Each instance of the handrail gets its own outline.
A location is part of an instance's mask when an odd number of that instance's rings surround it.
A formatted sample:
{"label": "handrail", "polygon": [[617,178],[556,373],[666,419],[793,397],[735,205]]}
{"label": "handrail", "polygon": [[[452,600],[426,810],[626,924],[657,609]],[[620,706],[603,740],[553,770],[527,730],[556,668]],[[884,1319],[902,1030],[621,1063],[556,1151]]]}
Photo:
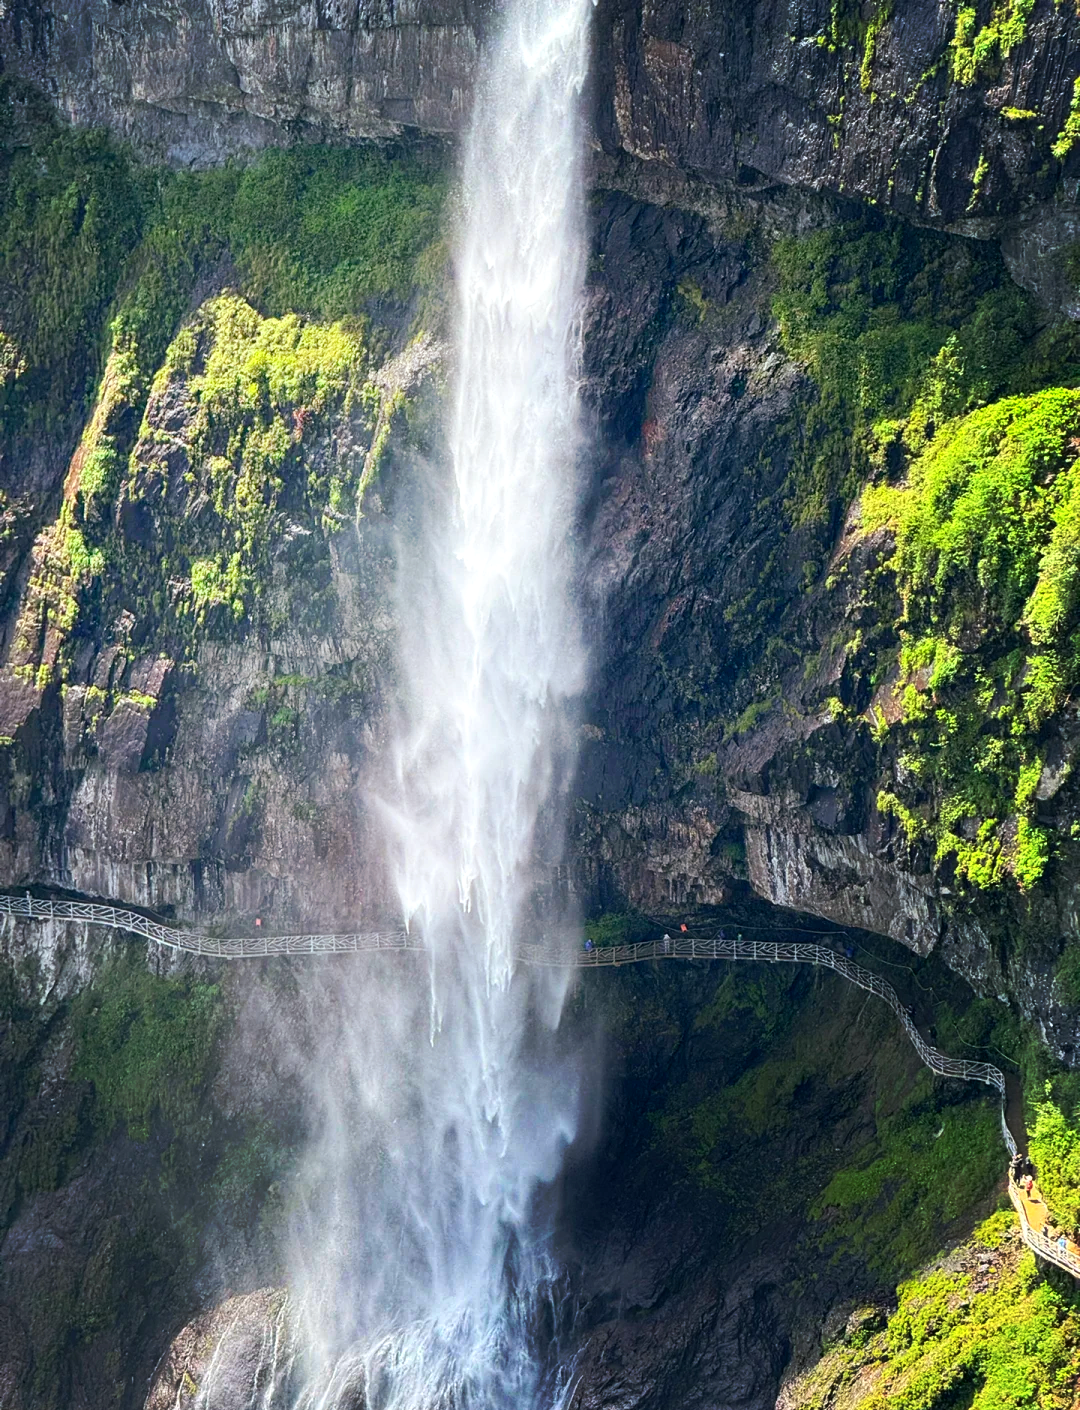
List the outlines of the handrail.
{"label": "handrail", "polygon": [[1022,1197],[1010,1174],[1009,1183],[1009,1195],[1019,1217],[1023,1241],[1038,1255],[1080,1280],[1080,1257],[1069,1248],[1061,1249],[1055,1240],[1045,1236],[1030,1224]]}
{"label": "handrail", "polygon": [[[529,944],[519,948],[518,957],[525,964],[537,966],[595,968],[667,959],[767,961],[773,963],[808,963],[829,968],[857,986],[880,997],[895,1013],[923,1062],[939,1075],[982,1082],[994,1087],[1004,1099],[1005,1081],[1001,1071],[989,1063],[951,1058],[925,1042],[891,984],[825,946],[802,942],[775,942],[681,936],[660,940],[566,952]],[[423,940],[406,931],[305,935],[271,935],[222,939],[198,930],[186,930],[165,925],[127,909],[92,902],[40,900],[32,897],[0,895],[0,915],[42,920],[72,920],[124,930],[177,950],[228,959],[284,955],[384,951],[424,951]],[[1013,1140],[1005,1128],[1007,1145]]]}
{"label": "handrail", "polygon": [[[990,1085],[1001,1097],[1001,1130],[1010,1157],[1018,1150],[1005,1118],[1005,1078],[1000,1069],[990,1063],[951,1058],[925,1042],[891,984],[828,947],[810,943],[680,936],[566,953],[526,944],[519,949],[518,958],[528,966],[598,968],[660,960],[718,960],[781,963],[807,963],[828,968],[856,986],[881,998],[896,1015],[923,1063],[938,1075]],[[0,915],[37,920],[80,921],[126,931],[180,951],[225,959],[265,957],[279,955],[403,951],[421,952],[427,949],[420,938],[404,930],[388,932],[369,931],[313,935],[273,935],[225,938],[164,925],[131,910],[93,902],[40,900],[27,896],[0,895]],[[1080,1258],[1033,1230],[1010,1177],[1009,1192],[1020,1216],[1023,1239],[1036,1253],[1080,1279]]]}

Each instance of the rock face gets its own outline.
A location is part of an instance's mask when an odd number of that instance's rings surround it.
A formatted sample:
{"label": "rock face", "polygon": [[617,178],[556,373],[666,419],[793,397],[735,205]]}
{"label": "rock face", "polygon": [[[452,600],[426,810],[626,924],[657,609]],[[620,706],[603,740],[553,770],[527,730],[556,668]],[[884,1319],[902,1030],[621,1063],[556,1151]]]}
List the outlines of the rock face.
{"label": "rock face", "polygon": [[177,1335],[155,1373],[143,1410],[181,1410],[197,1406],[202,1410],[255,1410],[282,1395],[295,1350],[290,1329],[287,1296],[282,1290],[264,1289],[230,1298],[193,1321]]}
{"label": "rock face", "polygon": [[[368,844],[360,790],[372,785],[392,668],[394,551],[381,499],[373,489],[362,519],[294,504],[277,522],[266,582],[260,586],[263,629],[233,633],[226,601],[210,603],[210,630],[198,632],[186,662],[167,655],[152,639],[153,593],[128,580],[119,614],[64,627],[48,615],[56,581],[74,583],[56,555],[71,501],[70,488],[59,521],[37,539],[0,629],[4,661],[0,674],[1,869],[9,885],[47,879],[77,891],[126,899],[167,913],[322,929],[347,929],[385,914],[377,849]],[[117,557],[136,555],[147,547],[165,552],[178,533],[203,533],[212,508],[193,471],[191,438],[198,409],[182,378],[168,377],[151,397],[132,457],[133,473],[116,512]],[[365,467],[395,443],[388,406],[429,381],[440,350],[423,339],[384,366],[368,392],[382,410],[374,416],[357,407],[330,431],[308,410],[289,408],[299,459],[294,483],[301,484],[331,457]],[[52,672],[61,651],[71,653],[62,681]]]}
{"label": "rock face", "polygon": [[[906,217],[980,235],[1003,235],[1016,275],[1053,299],[1076,299],[1056,260],[1077,237],[1074,157],[1062,165],[1050,147],[1067,122],[1080,63],[1080,22],[1071,7],[1038,0],[1026,21],[996,9],[983,27],[937,0],[835,5],[818,0],[794,14],[769,0],[722,15],[673,3],[645,5],[606,0],[597,9],[591,89],[592,126],[600,147],[746,188],[777,182],[871,200]],[[372,4],[362,1],[233,5],[204,0],[150,7],[141,0],[76,0],[60,14],[39,0],[11,0],[0,19],[0,49],[6,71],[38,81],[78,123],[103,123],[177,162],[207,164],[228,153],[320,133],[331,139],[391,135],[411,126],[435,133],[457,131],[467,115],[480,42],[494,19],[494,6],[451,0]]]}
{"label": "rock face", "polygon": [[458,128],[466,111],[477,55],[478,16],[470,4],[291,3],[142,6],[102,1],[58,15],[39,3],[4,7],[2,49],[5,67],[43,85],[76,123],[108,125],[181,164],[216,162],[228,153],[282,143],[291,131],[355,138],[392,135],[409,125],[440,133]]}

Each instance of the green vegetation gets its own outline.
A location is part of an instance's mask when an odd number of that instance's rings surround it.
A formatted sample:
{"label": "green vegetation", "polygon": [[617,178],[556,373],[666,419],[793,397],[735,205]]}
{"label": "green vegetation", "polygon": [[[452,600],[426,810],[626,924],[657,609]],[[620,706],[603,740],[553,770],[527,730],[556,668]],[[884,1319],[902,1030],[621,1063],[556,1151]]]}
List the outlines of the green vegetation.
{"label": "green vegetation", "polygon": [[418,291],[437,287],[446,261],[440,225],[447,184],[440,160],[405,151],[308,147],[267,153],[246,168],[235,164],[208,172],[180,173],[142,166],[107,134],[68,129],[39,93],[19,79],[0,78],[0,410],[6,432],[77,413],[96,380],[108,349],[125,352],[130,361],[130,401],[137,403],[187,307],[198,273],[227,252],[240,276],[240,291],[271,315],[293,311],[330,321],[360,314],[375,300],[409,301]]}
{"label": "green vegetation", "polygon": [[1040,728],[1061,708],[1080,676],[1080,497],[1075,449],[1080,445],[1080,392],[1057,388],[1028,397],[1005,398],[948,425],[914,462],[904,486],[872,485],[862,499],[866,528],[888,523],[896,537],[893,566],[904,607],[900,627],[903,718],[894,735],[903,757],[903,781],[896,784],[909,840],[923,833],[934,840],[937,861],[953,858],[958,879],[977,888],[995,885],[1008,873],[1025,889],[1039,881],[1051,855],[1051,838],[1034,820],[1035,794],[1043,771]]}
{"label": "green vegetation", "polygon": [[1070,108],[1065,124],[1052,145],[1053,155],[1059,160],[1065,160],[1080,137],[1080,76],[1074,82],[1073,93]]}
{"label": "green vegetation", "polygon": [[[157,395],[182,387],[187,410],[186,466],[180,474],[189,496],[213,508],[213,526],[203,514],[196,532],[188,533],[182,520],[172,531],[174,551],[168,565],[169,577],[189,580],[191,605],[202,624],[209,609],[223,604],[237,620],[249,612],[270,572],[267,557],[276,517],[284,504],[304,504],[309,516],[343,516],[353,510],[362,457],[334,458],[322,471],[310,466],[303,474],[305,442],[319,429],[349,417],[365,395],[366,358],[362,328],[357,322],[328,325],[306,322],[295,314],[266,319],[237,295],[225,294],[208,302],[172,343],[154,385]],[[152,408],[143,428],[137,469],[127,490],[133,503],[158,494],[158,473],[167,478],[171,471],[155,466],[156,428]]]}
{"label": "green vegetation", "polygon": [[1030,1154],[1037,1167],[1040,1189],[1056,1224],[1072,1232],[1080,1230],[1080,1102],[1076,1076],[1070,1073],[1047,1081],[1044,1099],[1034,1103],[1035,1122],[1029,1129]]}
{"label": "green vegetation", "polygon": [[[850,1410],[957,1410],[1073,1410],[1080,1371],[1080,1297],[1071,1287],[1060,1292],[1041,1279],[1032,1256],[1019,1246],[1012,1214],[994,1215],[977,1230],[971,1243],[945,1262],[897,1288],[898,1306],[885,1325],[874,1308],[851,1316],[845,1338],[789,1390],[787,1402],[795,1410],[823,1410],[840,1402]],[[980,1254],[987,1264],[980,1272]]]}
{"label": "green vegetation", "polygon": [[765,968],[729,971],[693,1020],[694,1043],[737,1045],[730,1078],[705,1089],[696,1077],[671,1090],[649,1120],[666,1164],[691,1185],[729,1206],[740,1233],[753,1234],[792,1217],[806,1230],[808,1257],[850,1261],[887,1280],[909,1274],[939,1247],[945,1230],[955,1229],[1000,1181],[1005,1159],[997,1110],[981,1094],[933,1078],[917,1061],[889,1010],[836,981]]}
{"label": "green vegetation", "polygon": [[429,289],[441,281],[446,255],[441,233],[446,181],[440,170],[404,153],[322,147],[270,152],[244,174],[237,187],[227,235],[245,277],[245,292],[267,312],[282,314],[294,309],[329,321],[357,313],[372,298],[392,298],[406,303],[417,289]]}
{"label": "green vegetation", "polygon": [[656,929],[646,918],[635,912],[607,912],[584,923],[584,934],[598,947],[612,946],[631,943],[655,937]]}
{"label": "green vegetation", "polygon": [[106,1133],[122,1121],[135,1139],[147,1140],[153,1119],[158,1115],[189,1138],[202,1124],[201,1102],[213,1069],[217,1042],[226,1016],[219,987],[189,979],[159,979],[148,971],[142,958],[131,954],[113,964],[99,982],[79,995],[72,1013],[75,1054],[73,1077],[93,1084],[95,1123]]}
{"label": "green vegetation", "polygon": [[827,1221],[826,1245],[859,1251],[870,1268],[886,1276],[914,1267],[936,1247],[941,1231],[984,1199],[1000,1178],[1004,1158],[998,1113],[986,1102],[947,1106],[947,1096],[924,1069],[897,1113],[879,1118],[876,1134],[857,1163],[836,1173],[816,1202],[813,1213]]}
{"label": "green vegetation", "polygon": [[1080,605],[1080,514],[1073,502],[1073,464],[1080,441],[1079,400],[1066,386],[1080,381],[1080,346],[1073,328],[1043,322],[1028,297],[1008,281],[995,257],[868,218],[778,246],[779,289],[775,305],[787,349],[806,365],[820,390],[820,401],[807,417],[804,451],[788,482],[788,508],[794,523],[836,523],[837,510],[869,479],[861,511],[868,532],[888,525],[896,536],[896,555],[867,585],[876,618],[853,652],[863,676],[880,686],[892,672],[892,714],[873,705],[866,718],[874,739],[898,764],[877,805],[898,820],[909,846],[925,841],[961,885],[985,889],[1011,877],[1023,890],[1037,884],[1055,854],[1052,839],[1036,815],[1044,759],[1043,728],[1069,697],[1080,664],[1077,610]]}
{"label": "green vegetation", "polygon": [[819,388],[819,400],[804,412],[802,448],[786,489],[786,507],[794,525],[835,525],[839,507],[848,504],[866,475],[909,446],[919,446],[939,423],[1008,390],[1034,390],[1065,362],[1080,371],[1080,347],[1067,334],[1063,342],[1040,330],[1040,316],[1031,299],[1008,280],[998,255],[975,244],[933,236],[871,213],[803,238],[777,241],[773,256],[779,283],[773,306],[788,353],[805,366]]}
{"label": "green vegetation", "polygon": [[153,203],[155,178],[140,169],[103,133],[71,130],[62,126],[42,98],[23,82],[0,77],[0,322],[3,328],[4,380],[3,428],[7,431],[76,416],[99,371],[103,327],[121,273],[139,241]]}
{"label": "green vegetation", "polygon": [[977,11],[974,6],[960,5],[951,46],[951,71],[954,81],[963,85],[970,85],[997,72],[1001,63],[1026,37],[1027,25],[1036,0],[996,0],[988,23],[979,28]]}
{"label": "green vegetation", "polygon": [[893,7],[893,0],[879,0],[867,27],[860,70],[860,87],[865,92],[872,92],[873,74],[873,66],[878,36],[880,32],[892,17]]}
{"label": "green vegetation", "polygon": [[[65,678],[83,626],[125,612],[135,617],[140,641],[179,661],[190,658],[197,633],[268,625],[275,608],[263,608],[277,536],[286,519],[305,528],[289,555],[297,583],[306,578],[301,617],[314,623],[331,610],[326,536],[351,523],[382,455],[404,396],[380,391],[372,379],[390,340],[379,319],[399,324],[409,303],[418,317],[437,319],[446,254],[440,231],[447,182],[439,153],[365,148],[298,147],[207,172],[174,172],[139,166],[126,149],[104,134],[72,133],[30,87],[3,79],[0,83],[0,427],[8,435],[77,414],[98,376],[97,398],[71,465],[60,514],[35,543],[32,578],[16,633],[15,670],[40,687]],[[226,278],[236,285],[193,311],[191,299],[200,279],[219,289]]]}

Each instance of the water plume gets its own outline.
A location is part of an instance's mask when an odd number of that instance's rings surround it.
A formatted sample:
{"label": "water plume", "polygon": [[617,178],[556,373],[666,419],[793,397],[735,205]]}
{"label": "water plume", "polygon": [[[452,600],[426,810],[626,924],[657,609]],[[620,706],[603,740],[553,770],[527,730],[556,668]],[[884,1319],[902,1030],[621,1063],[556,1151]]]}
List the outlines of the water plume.
{"label": "water plume", "polygon": [[401,562],[400,655],[403,708],[394,743],[392,779],[378,790],[390,865],[407,925],[421,930],[430,952],[423,959],[354,964],[318,1000],[321,1135],[305,1171],[309,1204],[299,1226],[295,1281],[310,1343],[301,1407],[514,1410],[558,1398],[545,1378],[539,1347],[550,1334],[557,1283],[546,1254],[538,1191],[555,1178],[577,1117],[575,1064],[557,1034],[565,981],[554,971],[519,969],[514,952],[529,941],[552,940],[562,921],[542,884],[559,855],[563,801],[574,758],[573,700],[583,684],[584,652],[570,588],[577,446],[576,356],[584,251],[578,106],[586,70],[589,0],[513,0],[500,37],[486,59],[462,164],[463,220],[457,255],[458,323],[447,477],[431,477]]}

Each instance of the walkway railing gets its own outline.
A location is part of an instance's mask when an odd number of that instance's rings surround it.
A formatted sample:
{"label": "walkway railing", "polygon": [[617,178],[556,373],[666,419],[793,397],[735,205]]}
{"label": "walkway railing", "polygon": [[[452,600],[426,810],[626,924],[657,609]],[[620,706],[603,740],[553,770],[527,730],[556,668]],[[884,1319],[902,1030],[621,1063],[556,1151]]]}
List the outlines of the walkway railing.
{"label": "walkway railing", "polygon": [[1011,1176],[1009,1182],[1009,1195],[1018,1215],[1024,1242],[1038,1255],[1080,1279],[1080,1256],[1069,1248],[1061,1248],[1056,1239],[1042,1234],[1029,1221],[1023,1198]]}
{"label": "walkway railing", "polygon": [[224,939],[198,930],[186,930],[163,925],[136,912],[99,903],[43,900],[30,897],[0,896],[0,914],[39,920],[81,921],[133,933],[173,949],[224,959],[252,958],[291,954],[353,953],[362,951],[405,950],[421,951],[425,948],[418,938],[405,931],[310,935],[271,935]]}
{"label": "walkway railing", "polygon": [[[1005,1082],[1002,1072],[991,1064],[951,1058],[925,1042],[891,984],[825,946],[807,943],[679,936],[675,938],[569,952],[525,944],[518,953],[524,964],[554,967],[600,968],[658,960],[716,960],[811,964],[831,969],[855,985],[881,998],[896,1014],[923,1062],[939,1075],[989,1084],[1004,1098]],[[199,931],[167,926],[130,910],[92,902],[40,900],[27,895],[15,897],[0,895],[0,915],[42,920],[78,921],[123,930],[177,950],[224,959],[378,951],[423,951],[423,941],[405,931],[307,935],[263,935],[226,939]],[[1006,1130],[1006,1140],[1015,1155],[1015,1145]]]}
{"label": "walkway railing", "polygon": [[[535,945],[522,946],[518,957],[524,964],[557,967],[600,968],[658,960],[714,960],[810,964],[830,969],[852,984],[881,998],[896,1015],[924,1064],[938,1075],[983,1083],[996,1089],[1001,1099],[1001,1130],[1011,1157],[1018,1149],[1005,1120],[1005,1081],[1003,1073],[992,1064],[948,1057],[923,1039],[904,1004],[888,982],[827,947],[809,943],[680,936],[568,953]],[[92,902],[40,900],[32,897],[0,895],[0,915],[37,920],[79,921],[125,931],[174,949],[221,959],[384,951],[424,951],[423,941],[405,931],[307,935],[261,935],[226,939],[198,931],[166,926],[131,910]],[[1080,1278],[1080,1258],[1032,1228],[1012,1180],[1008,1191],[1018,1210],[1024,1242],[1042,1257]]]}
{"label": "walkway railing", "polygon": [[[632,963],[655,959],[742,960],[755,962],[811,964],[831,969],[853,984],[881,998],[896,1014],[923,1062],[939,1075],[982,1082],[994,1087],[1004,1099],[1006,1081],[1001,1071],[991,1064],[951,1058],[928,1044],[919,1033],[907,1009],[888,982],[827,947],[803,942],[770,942],[720,938],[705,939],[680,937],[666,940],[595,949],[577,954],[571,962],[577,967],[594,967]],[[567,964],[557,957],[531,959],[527,948],[521,954],[528,963]]]}

